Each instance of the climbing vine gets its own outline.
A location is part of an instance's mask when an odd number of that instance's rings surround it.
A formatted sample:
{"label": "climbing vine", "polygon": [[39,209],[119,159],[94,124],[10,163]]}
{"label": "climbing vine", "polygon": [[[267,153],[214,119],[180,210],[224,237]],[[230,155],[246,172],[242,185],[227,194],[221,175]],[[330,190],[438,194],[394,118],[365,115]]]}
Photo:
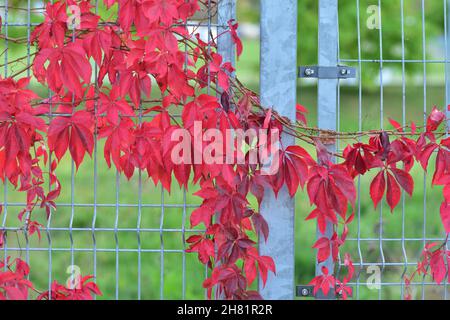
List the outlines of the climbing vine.
{"label": "climbing vine", "polygon": [[[258,210],[267,188],[277,194],[284,185],[292,198],[300,188],[306,188],[312,210],[306,220],[316,220],[322,233],[330,222],[335,226],[332,237],[322,237],[314,244],[320,262],[339,259],[339,251],[346,239],[356,200],[355,179],[370,171],[377,173],[370,184],[370,196],[376,208],[384,198],[392,211],[399,203],[402,191],[411,196],[415,186],[410,170],[417,162],[426,172],[431,154],[437,154],[432,184],[444,188],[440,216],[446,233],[450,233],[450,141],[444,111],[434,108],[423,128],[414,124],[403,126],[391,119],[392,129],[350,133],[321,130],[307,125],[305,107],[297,104],[297,122],[292,122],[261,103],[258,96],[233,77],[234,67],[219,54],[217,44],[220,37],[229,36],[235,45],[238,58],[244,49],[237,33],[238,23],[229,20],[227,30],[202,41],[197,28],[187,28],[186,21],[208,6],[208,0],[103,0],[111,15],[99,16],[89,1],[62,0],[46,4],[43,22],[32,30],[31,42],[36,49],[32,63],[9,77],[0,80],[0,178],[25,195],[27,205],[17,214],[27,235],[39,237],[43,226],[36,221],[37,208],[46,210],[47,218],[57,212],[56,201],[63,189],[55,172],[61,159],[69,153],[77,168],[93,153],[96,139],[105,141],[104,158],[107,165],[116,169],[129,179],[139,170],[146,171],[155,185],[160,184],[169,192],[174,178],[182,189],[195,185],[199,190],[193,193],[204,201],[190,216],[191,227],[203,224],[206,231],[187,238],[188,252],[197,253],[199,261],[210,268],[210,276],[203,284],[211,297],[230,299],[260,299],[259,293],[250,289],[258,274],[265,285],[269,272],[277,274],[273,258],[258,253],[255,237],[270,238],[268,224]],[[25,261],[8,259],[0,262],[0,299],[26,299],[30,290],[38,291],[28,279],[29,269]],[[416,274],[430,273],[438,284],[447,276],[449,253],[444,244],[432,243],[426,246],[416,272],[405,280],[407,285]],[[39,292],[38,299],[89,299],[102,293],[89,276],[84,276],[73,289],[54,282],[49,291]],[[355,271],[350,255],[345,253],[344,265],[349,269],[344,279],[336,279],[333,270],[322,269],[323,273],[311,281],[316,291],[334,292],[345,298],[351,293],[350,282]],[[281,133],[295,137],[300,144],[315,146],[316,157],[299,145],[284,146]],[[53,93],[45,99],[30,89],[30,81],[37,81]],[[342,154],[330,153],[326,147],[337,139],[349,143]],[[248,149],[240,148],[239,133],[250,131],[259,133],[257,144],[247,134],[242,137]],[[0,229],[0,248],[6,238],[6,230]],[[218,140],[219,136],[228,137],[231,143],[226,146]],[[207,150],[212,161],[203,161],[201,154]],[[252,207],[250,198],[256,198],[257,205]],[[32,71],[32,77],[23,77],[26,71]],[[181,119],[174,116],[175,112],[181,113]]]}

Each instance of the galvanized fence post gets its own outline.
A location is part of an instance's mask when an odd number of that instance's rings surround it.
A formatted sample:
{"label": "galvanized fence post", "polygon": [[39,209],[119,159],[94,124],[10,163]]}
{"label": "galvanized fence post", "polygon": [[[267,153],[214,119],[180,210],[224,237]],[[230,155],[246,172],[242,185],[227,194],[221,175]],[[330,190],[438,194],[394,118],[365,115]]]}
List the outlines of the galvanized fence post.
{"label": "galvanized fence post", "polygon": [[[261,0],[261,51],[260,90],[262,105],[273,108],[282,115],[295,121],[296,85],[296,78],[297,22],[297,0],[285,0],[281,1]],[[277,271],[275,276],[270,273],[266,286],[260,281],[259,285],[260,293],[264,299],[288,300],[294,298],[294,272],[295,268],[294,249],[295,238],[294,233],[294,220],[295,208],[294,199],[289,196],[287,189],[283,188],[276,199],[271,190],[266,190],[263,202],[261,206],[261,212],[269,224],[270,234],[267,243],[260,237],[259,247],[261,255],[268,255],[274,258]],[[283,136],[283,145],[287,146],[296,143],[291,136]]]}
{"label": "galvanized fence post", "polygon": [[228,29],[227,23],[231,20],[236,19],[236,0],[220,0],[218,4],[218,24],[217,33],[222,34],[218,39],[218,53],[222,55],[223,61],[232,63],[233,67],[235,64],[235,46],[232,40],[230,33],[225,33]]}
{"label": "galvanized fence post", "polygon": [[[338,13],[337,0],[319,0],[318,53],[318,62],[320,67],[336,67],[338,62]],[[336,115],[337,97],[338,79],[323,79],[319,78],[318,83],[318,95],[317,99],[318,117],[318,127],[322,129],[336,130]],[[322,263],[316,263],[316,275],[322,275],[322,267],[326,266],[331,274],[334,269],[334,264],[332,256]],[[328,221],[325,233],[317,229],[317,239],[324,237],[331,238],[333,234],[333,224]],[[318,299],[333,299],[335,295],[333,291],[326,296],[320,291],[317,296]],[[336,144],[331,145],[327,145],[327,149],[332,152],[336,152]]]}

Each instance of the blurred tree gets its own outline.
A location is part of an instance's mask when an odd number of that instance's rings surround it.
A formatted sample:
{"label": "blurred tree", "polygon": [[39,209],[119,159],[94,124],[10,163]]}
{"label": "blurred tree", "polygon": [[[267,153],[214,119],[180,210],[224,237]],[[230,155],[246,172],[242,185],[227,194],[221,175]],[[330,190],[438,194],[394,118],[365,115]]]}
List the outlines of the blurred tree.
{"label": "blurred tree", "polygon": [[[403,21],[405,52],[404,58],[408,60],[423,60],[423,42],[427,50],[426,59],[443,59],[444,50],[436,49],[437,38],[444,35],[444,0],[404,0],[404,17]],[[361,39],[361,59],[368,60],[380,60],[380,30],[376,28],[378,0],[340,0],[339,6],[340,59],[358,59],[358,39],[357,35],[358,25],[357,6],[359,2],[359,19]],[[318,0],[298,0],[298,45],[299,65],[306,65],[317,64]],[[381,0],[381,9],[382,57],[386,60],[402,60],[402,35],[401,0]],[[258,23],[260,12],[259,4],[260,0],[237,0],[238,10],[238,19],[243,22]],[[379,63],[362,63],[362,75],[365,87],[371,83],[373,87],[378,80]],[[27,0],[9,0],[9,15],[11,20],[26,19],[24,11],[11,8],[27,8]],[[406,63],[406,71],[408,78],[420,74],[424,71],[421,63]],[[9,35],[15,37],[26,36],[26,28],[9,28]],[[42,21],[42,15],[39,11],[33,13],[31,17],[32,22]],[[422,1],[424,5],[425,33],[427,38],[423,39],[422,20]],[[401,63],[389,63],[390,70],[401,70]],[[44,3],[31,1],[31,8],[42,8]],[[22,50],[23,46],[10,46],[12,50]],[[102,0],[98,0],[100,5],[99,10],[104,10]],[[0,7],[0,14],[4,17],[4,7]],[[355,62],[346,64],[356,66]]]}
{"label": "blurred tree", "polygon": [[[359,55],[358,48],[358,9],[357,5],[359,2],[359,22],[361,54],[360,58],[364,60],[393,60],[402,60],[402,17],[401,0],[382,0],[379,8],[377,0],[346,0],[339,2],[339,17],[340,59],[358,59]],[[439,36],[444,35],[444,1],[424,1],[424,11],[422,9],[422,0],[404,0],[403,13],[404,45],[404,60],[424,60],[423,47],[424,42],[426,50],[426,59],[444,59],[443,54],[435,58],[436,50],[429,50],[430,44],[437,42]],[[299,64],[305,65],[317,63],[318,0],[299,0],[298,4],[299,20],[298,26],[299,34]],[[362,64],[362,75],[365,85],[373,85],[377,82],[380,68],[379,63],[368,62]],[[406,63],[406,73],[408,77],[423,73],[423,65],[419,63]],[[401,70],[402,66],[401,62],[385,63],[393,70]],[[425,29],[422,28],[422,17],[424,12]],[[380,43],[383,48],[381,57],[380,50]],[[355,63],[346,63],[356,67]],[[380,42],[380,32],[383,37]],[[378,17],[381,12],[381,21]],[[422,36],[425,31],[425,40]]]}
{"label": "blurred tree", "polygon": [[[402,60],[402,19],[401,0],[381,0],[381,9],[379,9],[377,0],[338,0],[339,15],[340,59],[358,59],[358,13],[357,6],[359,2],[359,15],[361,55],[362,60],[380,60],[380,31],[377,27],[377,21],[381,27],[382,41],[382,59],[387,60]],[[423,43],[426,43],[426,59],[443,59],[445,50],[434,47],[444,32],[444,1],[423,1],[424,6],[425,34],[425,39],[423,39],[422,21],[422,0],[404,0],[403,17],[405,60],[423,60]],[[299,65],[306,65],[317,64],[318,0],[298,0],[298,43]],[[238,0],[238,17],[240,21],[258,23],[259,17],[259,0]],[[362,75],[365,86],[377,84],[380,67],[378,63],[362,63]],[[423,66],[419,63],[406,63],[406,73],[409,78],[423,72]],[[400,72],[402,67],[401,63],[387,63],[390,69]],[[378,10],[381,10],[381,21],[378,21]],[[356,63],[346,63],[357,67]],[[441,53],[438,57],[435,53]]]}

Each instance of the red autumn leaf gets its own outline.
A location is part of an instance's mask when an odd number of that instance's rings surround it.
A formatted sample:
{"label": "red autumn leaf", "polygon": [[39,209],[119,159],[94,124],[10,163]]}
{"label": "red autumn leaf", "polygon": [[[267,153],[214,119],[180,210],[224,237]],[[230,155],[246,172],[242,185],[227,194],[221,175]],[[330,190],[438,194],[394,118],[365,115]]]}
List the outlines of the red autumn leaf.
{"label": "red autumn leaf", "polygon": [[297,173],[298,172],[292,161],[289,158],[285,160],[284,179],[288,188],[289,193],[291,197],[295,197],[294,196],[297,192],[300,181],[300,180]]}
{"label": "red autumn leaf", "polygon": [[415,122],[412,121],[411,124],[411,132],[412,134],[416,134],[417,130],[417,126]]}
{"label": "red autumn leaf", "polygon": [[313,248],[318,250],[317,257],[319,263],[321,263],[327,260],[330,255],[331,251],[330,239],[327,238],[327,237],[323,237],[316,241],[316,242],[313,246]]}
{"label": "red autumn leaf", "polygon": [[83,38],[83,47],[89,57],[93,57],[98,66],[102,66],[102,53],[104,54],[105,58],[110,57],[112,53],[113,46],[120,46],[120,40],[113,31],[109,28],[105,28],[105,30],[99,30],[97,29],[91,32]]}
{"label": "red autumn leaf", "polygon": [[341,216],[344,217],[349,203],[354,206],[356,195],[356,191],[353,180],[345,165],[332,165],[329,167],[317,165],[311,168],[310,173],[310,177],[307,185],[307,189],[311,204],[315,204],[321,213],[329,218],[336,212]]}
{"label": "red autumn leaf", "polygon": [[386,186],[385,175],[384,171],[380,171],[376,176],[372,182],[370,186],[370,195],[374,204],[374,208],[376,208],[383,197],[384,195]]}
{"label": "red autumn leaf", "polygon": [[425,171],[427,171],[428,165],[429,160],[434,151],[439,147],[436,143],[431,143],[426,145],[422,148],[418,148],[417,152],[416,153],[416,157]]}
{"label": "red autumn leaf", "polygon": [[322,274],[318,276],[315,277],[309,284],[314,286],[313,293],[315,295],[317,294],[320,289],[323,293],[326,297],[328,295],[329,291],[335,287],[335,278],[331,275],[329,275],[329,271],[327,267],[323,266],[322,267]]}
{"label": "red autumn leaf", "polygon": [[260,276],[264,287],[266,284],[268,276],[268,272],[270,271],[275,274],[276,272],[275,264],[272,258],[268,256],[260,256],[257,250],[253,247],[249,247],[247,250],[247,255],[245,259],[245,265],[246,274],[249,273],[251,281],[249,281],[249,286],[256,277],[256,266],[255,262],[257,262]]}
{"label": "red autumn leaf", "polygon": [[446,233],[450,233],[450,203],[446,201],[444,201],[441,206],[440,209],[440,214],[443,225],[446,231]]}
{"label": "red autumn leaf", "polygon": [[403,132],[402,126],[399,124],[401,123],[399,123],[393,119],[389,118],[389,121],[391,124],[397,131],[402,132]]}
{"label": "red autumn leaf", "polygon": [[106,113],[106,118],[110,124],[115,126],[119,124],[119,121],[122,116],[124,117],[128,116],[133,117],[135,114],[132,108],[123,98],[119,96],[119,90],[117,87],[113,87],[108,94],[101,92],[99,94],[99,99],[97,112],[100,114]]}
{"label": "red autumn leaf", "polygon": [[46,291],[42,293],[38,296],[37,300],[93,300],[94,295],[102,295],[102,293],[96,284],[92,280],[94,277],[91,275],[83,277],[80,274],[78,281],[78,286],[73,288],[68,285],[67,287],[60,284],[56,281],[52,283],[50,291]]}
{"label": "red autumn leaf", "polygon": [[69,147],[70,153],[75,162],[77,169],[82,162],[86,151],[90,155],[92,155],[94,145],[93,130],[93,120],[91,114],[85,111],[78,111],[70,117],[58,117],[52,120],[48,132],[48,139],[50,151],[54,152],[59,161],[61,159]]}
{"label": "red autumn leaf", "polygon": [[202,206],[198,208],[193,211],[190,218],[191,226],[194,227],[198,225],[203,222],[207,228],[209,227],[211,223],[211,219],[214,213],[211,208],[205,205],[202,205]]}
{"label": "red autumn leaf", "polygon": [[244,261],[244,270],[246,277],[248,286],[251,286],[254,281],[255,280],[257,275],[256,262],[254,258],[252,257],[247,257]]}
{"label": "red autumn leaf", "polygon": [[314,209],[307,217],[305,220],[317,219],[318,226],[321,233],[324,234],[326,230],[327,222],[332,222],[330,223],[337,224],[338,222],[337,217],[335,213],[331,211],[322,212],[322,211],[318,209]]}
{"label": "red autumn leaf", "polygon": [[434,280],[439,285],[443,282],[447,273],[447,271],[444,256],[445,258],[444,250],[438,250],[432,253],[429,261],[430,265],[431,273]]}
{"label": "red autumn leaf", "polygon": [[442,112],[435,107],[434,107],[432,111],[427,120],[427,127],[426,125],[427,132],[435,132],[445,119],[446,118],[445,113]]}
{"label": "red autumn leaf", "polygon": [[[293,197],[297,190],[299,185],[303,188],[305,184],[308,179],[309,173],[309,165],[315,164],[314,160],[310,156],[306,151],[306,150],[299,146],[290,146],[286,148],[283,159],[284,159],[286,168],[285,173],[285,177],[286,183],[289,189],[291,197]],[[292,173],[291,177],[287,176]]]}
{"label": "red autumn leaf", "polygon": [[259,256],[258,261],[259,272],[264,286],[266,285],[268,276],[268,272],[270,271],[275,274],[276,272],[275,264],[272,258],[268,256]]}
{"label": "red autumn leaf", "polygon": [[450,151],[442,149],[441,147],[438,152],[436,159],[436,166],[432,181],[433,186],[434,185],[445,185],[450,184]]}
{"label": "red autumn leaf", "polygon": [[47,2],[45,12],[45,21],[36,27],[31,34],[30,41],[31,42],[37,41],[40,48],[47,48],[52,47],[56,45],[61,46],[64,44],[65,34],[67,30],[67,25],[68,17],[66,12],[67,6],[64,1],[58,1],[54,3]]}
{"label": "red autumn leaf", "polygon": [[300,122],[304,125],[306,126],[307,124],[306,113],[307,115],[308,111],[304,106],[300,104],[296,104],[296,120]]}
{"label": "red autumn leaf", "polygon": [[[28,224],[28,235],[31,236],[35,233],[37,233],[39,240],[41,240],[41,234],[40,229],[44,227],[43,225],[38,223],[39,222],[34,221],[30,221]],[[1,244],[0,246],[1,248]]]}
{"label": "red autumn leaf", "polygon": [[[447,202],[450,202],[450,184],[448,184],[444,187],[443,191],[444,197],[445,200],[446,198]],[[1,207],[0,209],[0,215],[1,213]]]}
{"label": "red autumn leaf", "polygon": [[243,49],[242,41],[238,35],[237,31],[239,24],[233,20],[229,20],[231,21],[228,21],[229,30],[232,38],[232,40],[236,46],[236,54],[238,58],[241,56]]}
{"label": "red autumn leaf", "polygon": [[344,283],[347,283],[351,281],[354,275],[355,271],[351,257],[347,252],[345,255],[344,264],[348,269],[348,273],[346,277],[344,279]]}
{"label": "red autumn leaf", "polygon": [[410,174],[407,172],[403,170],[395,168],[390,168],[393,173],[396,179],[402,188],[403,188],[411,197],[413,192],[414,186],[414,181]]}
{"label": "red autumn leaf", "polygon": [[398,204],[400,200],[401,195],[401,191],[399,186],[395,180],[394,176],[388,172],[387,173],[387,187],[386,198],[387,202],[391,209],[391,213]]}
{"label": "red autumn leaf", "polygon": [[255,229],[255,232],[259,235],[263,235],[265,241],[267,241],[269,234],[269,229],[267,221],[264,218],[261,214],[258,213],[254,213],[251,218]]}
{"label": "red autumn leaf", "polygon": [[160,22],[169,27],[178,17],[178,13],[176,4],[176,0],[149,0],[144,2],[143,9],[143,13],[148,19],[150,23],[156,23]]}
{"label": "red autumn leaf", "polygon": [[188,252],[197,252],[198,254],[199,260],[204,264],[208,263],[210,260],[210,258],[215,256],[214,244],[210,239],[195,235],[193,236],[192,236],[186,240],[190,245],[190,247],[185,251]]}

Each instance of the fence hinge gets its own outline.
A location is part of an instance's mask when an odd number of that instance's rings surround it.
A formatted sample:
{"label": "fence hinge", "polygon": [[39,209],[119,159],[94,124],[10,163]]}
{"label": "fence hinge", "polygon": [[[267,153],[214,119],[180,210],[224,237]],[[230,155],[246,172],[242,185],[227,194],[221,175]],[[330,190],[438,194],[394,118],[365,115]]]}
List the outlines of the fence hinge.
{"label": "fence hinge", "polygon": [[317,66],[300,66],[299,71],[298,78],[308,78],[331,79],[345,79],[356,78],[356,69],[352,67],[344,66],[329,67]]}
{"label": "fence hinge", "polygon": [[[298,285],[296,288],[296,296],[299,297],[307,298],[308,297],[316,297],[314,294],[314,286],[310,285]],[[342,298],[340,294],[336,294],[336,299]],[[352,297],[352,293],[351,293],[347,296]],[[352,290],[353,292],[353,287]]]}

